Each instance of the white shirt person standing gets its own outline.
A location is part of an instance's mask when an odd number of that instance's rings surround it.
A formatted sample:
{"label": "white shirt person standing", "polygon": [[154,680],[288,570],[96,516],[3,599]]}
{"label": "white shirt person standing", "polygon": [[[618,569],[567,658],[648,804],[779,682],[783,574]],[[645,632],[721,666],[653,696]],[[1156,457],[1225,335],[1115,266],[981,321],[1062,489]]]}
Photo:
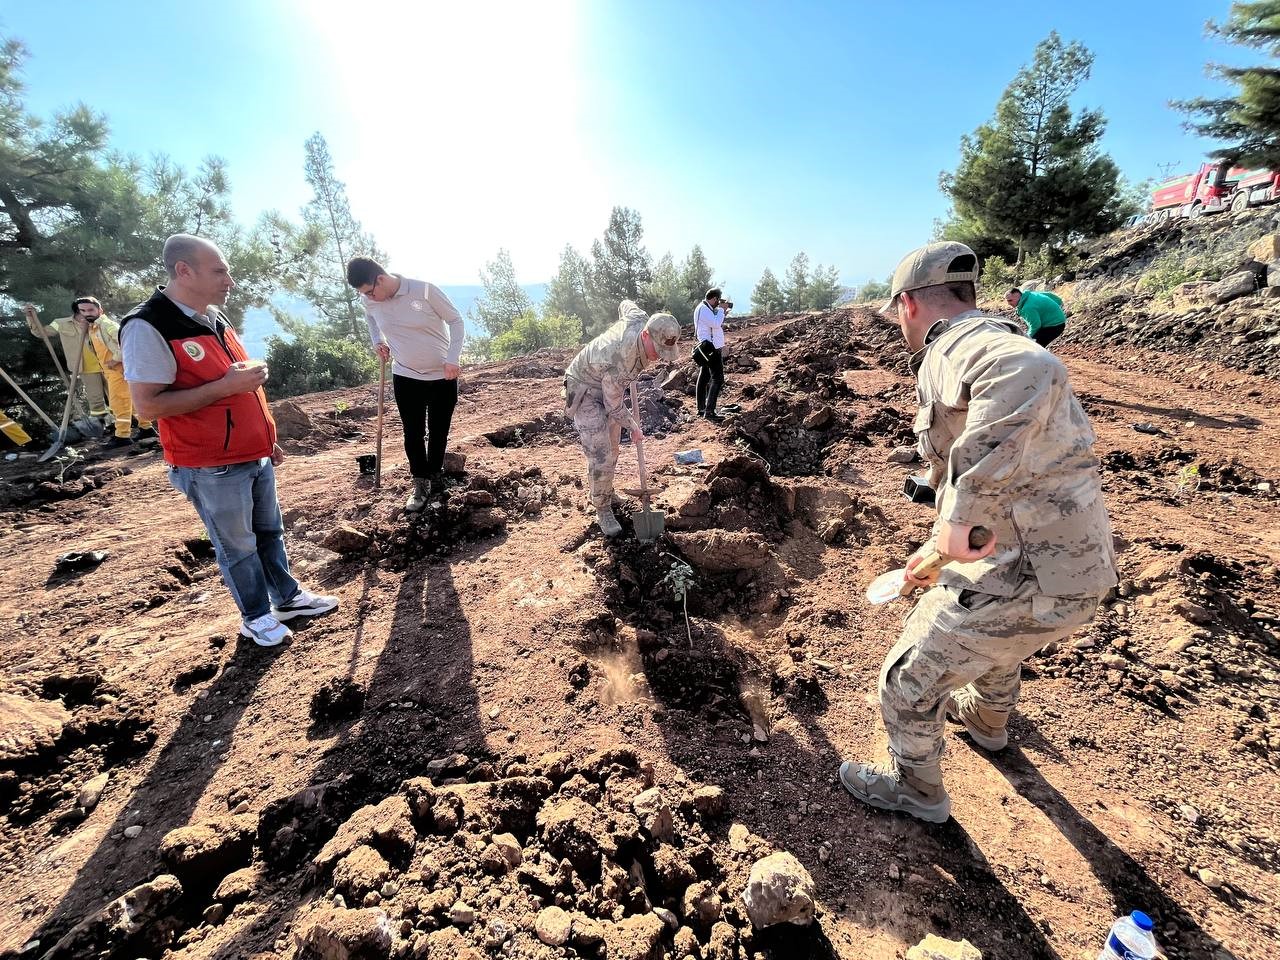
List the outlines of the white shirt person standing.
{"label": "white shirt person standing", "polygon": [[393,360],[393,392],[404,430],[404,445],[414,484],[404,508],[409,513],[423,510],[433,487],[443,486],[443,464],[451,422],[458,396],[459,363],[464,337],[464,319],[446,295],[433,284],[389,274],[379,263],[367,257],[353,257],[347,264],[347,282],[360,293],[364,303],[372,347],[383,360]]}
{"label": "white shirt person standing", "polygon": [[726,311],[722,305],[722,291],[718,288],[710,288],[694,312],[695,335],[698,345],[696,352],[700,368],[696,386],[696,397],[699,416],[715,422],[722,421],[722,417],[716,413],[716,404],[724,382],[723,372],[724,322]]}

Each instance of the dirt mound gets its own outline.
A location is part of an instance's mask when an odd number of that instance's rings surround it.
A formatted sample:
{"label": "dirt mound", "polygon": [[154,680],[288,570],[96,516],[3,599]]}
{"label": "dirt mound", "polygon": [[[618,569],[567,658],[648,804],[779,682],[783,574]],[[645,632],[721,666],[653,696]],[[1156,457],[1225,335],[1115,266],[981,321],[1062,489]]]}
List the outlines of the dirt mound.
{"label": "dirt mound", "polygon": [[512,523],[540,514],[545,505],[560,501],[556,483],[548,483],[537,466],[498,475],[479,472],[468,473],[447,482],[443,491],[434,491],[425,510],[417,514],[405,514],[397,509],[389,520],[373,519],[367,506],[358,506],[348,510],[348,522],[328,532],[323,542],[330,549],[349,559],[362,558],[393,570],[401,570],[414,561],[428,557],[445,557],[466,544],[503,534]]}

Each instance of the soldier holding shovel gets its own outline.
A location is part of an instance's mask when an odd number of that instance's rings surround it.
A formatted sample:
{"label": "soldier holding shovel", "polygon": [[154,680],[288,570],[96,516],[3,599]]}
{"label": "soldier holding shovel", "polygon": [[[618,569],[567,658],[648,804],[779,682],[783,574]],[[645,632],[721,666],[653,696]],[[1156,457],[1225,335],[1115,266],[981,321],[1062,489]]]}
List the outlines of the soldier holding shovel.
{"label": "soldier holding shovel", "polygon": [[[966,245],[942,241],[910,253],[897,267],[883,314],[896,320],[910,349],[920,407],[913,425],[935,489],[938,515],[932,535],[906,566],[906,585],[926,589],[882,667],[878,691],[891,754],[888,764],[845,762],[839,769],[840,782],[853,796],[870,805],[938,823],[948,820],[951,805],[940,773],[946,715],[963,724],[977,745],[995,751],[1007,745],[1007,721],[1018,700],[1021,662],[1050,641],[1064,638],[1092,620],[1102,595],[1117,582],[1114,552],[1089,421],[1071,388],[1063,363],[1024,335],[1018,324],[976,309],[977,258]],[[911,573],[934,551],[950,562],[924,579]],[[994,537],[977,548],[976,526],[987,528]]]}
{"label": "soldier holding shovel", "polygon": [[626,300],[619,305],[619,320],[585,346],[569,364],[565,378],[566,414],[573,418],[587,460],[589,480],[589,496],[603,535],[613,537],[622,531],[612,509],[613,485],[622,427],[626,427],[633,438],[643,441],[642,427],[627,409],[624,400],[627,385],[635,381],[642,370],[658,361],[677,362],[680,358],[679,346],[680,324],[671,314],[656,313],[650,318],[632,301]]}

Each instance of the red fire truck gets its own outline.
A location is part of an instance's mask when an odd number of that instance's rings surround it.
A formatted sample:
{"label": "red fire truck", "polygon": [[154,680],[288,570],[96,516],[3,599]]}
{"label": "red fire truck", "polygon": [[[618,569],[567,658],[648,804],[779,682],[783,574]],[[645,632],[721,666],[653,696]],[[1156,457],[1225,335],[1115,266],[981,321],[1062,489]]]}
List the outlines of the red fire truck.
{"label": "red fire truck", "polygon": [[1240,211],[1254,205],[1280,199],[1280,172],[1232,167],[1225,161],[1204,164],[1197,172],[1171,178],[1157,185],[1153,192],[1150,219],[1159,222],[1181,216],[1194,217],[1226,209]]}

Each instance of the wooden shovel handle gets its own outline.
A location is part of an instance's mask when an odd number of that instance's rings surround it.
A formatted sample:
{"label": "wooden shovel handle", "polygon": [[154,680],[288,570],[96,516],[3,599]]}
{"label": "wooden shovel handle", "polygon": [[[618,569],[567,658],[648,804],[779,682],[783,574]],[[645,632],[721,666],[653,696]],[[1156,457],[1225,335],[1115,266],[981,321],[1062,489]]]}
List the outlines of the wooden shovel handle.
{"label": "wooden shovel handle", "polygon": [[[943,555],[935,550],[925,555],[919,564],[909,572],[911,576],[921,579],[926,579],[939,571],[951,558]],[[984,527],[976,526],[970,530],[969,539],[969,544],[972,549],[980,549],[988,544],[992,538],[991,531]]]}
{"label": "wooden shovel handle", "polygon": [[380,489],[382,461],[383,428],[385,404],[386,372],[387,361],[379,354],[379,382],[376,439],[375,474],[373,484],[375,490]]}
{"label": "wooden shovel handle", "polygon": [[[649,496],[647,486],[647,474],[643,450],[643,441],[632,435],[632,441],[637,453],[641,495],[640,496],[642,506],[646,511],[649,506]],[[638,426],[640,422],[640,412],[638,404],[636,384],[633,382],[630,388],[631,392],[631,402],[633,419]]]}

